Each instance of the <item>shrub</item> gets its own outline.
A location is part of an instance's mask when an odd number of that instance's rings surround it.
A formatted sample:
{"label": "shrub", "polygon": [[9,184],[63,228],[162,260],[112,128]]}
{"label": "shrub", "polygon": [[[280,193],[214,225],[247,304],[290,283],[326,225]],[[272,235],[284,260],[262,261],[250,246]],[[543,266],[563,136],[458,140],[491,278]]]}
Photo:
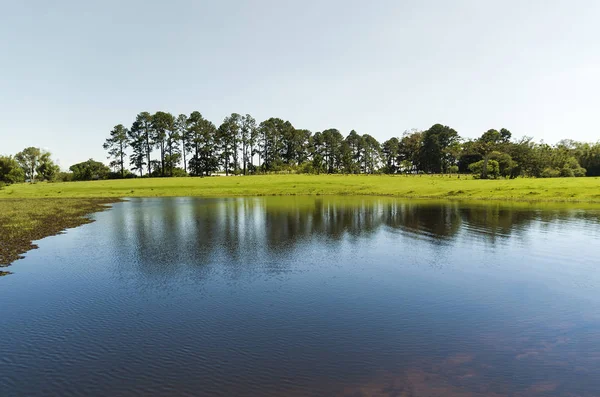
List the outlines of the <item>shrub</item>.
{"label": "shrub", "polygon": [[172,170],[174,178],[175,177],[185,177],[189,175],[181,168],[177,167]]}
{"label": "shrub", "polygon": [[[488,178],[492,178],[494,179],[498,177],[500,173],[499,172],[499,165],[498,161],[494,160],[489,160],[487,166],[487,174]],[[477,162],[470,164],[468,168],[473,173],[475,178],[480,178],[482,174],[483,169],[484,159]]]}
{"label": "shrub", "polygon": [[560,170],[560,177],[575,177],[573,169],[570,168],[565,166],[565,167]]}
{"label": "shrub", "polygon": [[512,175],[512,171],[515,164],[510,155],[505,153],[497,152],[493,152],[490,156],[490,160],[494,160],[498,162],[499,166],[499,172],[500,176],[504,177],[508,177]]}
{"label": "shrub", "polygon": [[0,155],[0,182],[7,184],[17,183],[25,181],[25,172],[16,160],[11,156],[5,157]]}
{"label": "shrub", "polygon": [[573,169],[574,176],[577,177],[585,177],[587,173],[587,171],[586,169],[582,167],[578,167],[578,168]]}
{"label": "shrub", "polygon": [[560,170],[548,167],[542,171],[542,172],[540,176],[543,178],[552,178],[559,177],[561,173]]}
{"label": "shrub", "polygon": [[60,182],[69,182],[74,180],[74,174],[71,172],[59,172],[55,177],[55,181]]}

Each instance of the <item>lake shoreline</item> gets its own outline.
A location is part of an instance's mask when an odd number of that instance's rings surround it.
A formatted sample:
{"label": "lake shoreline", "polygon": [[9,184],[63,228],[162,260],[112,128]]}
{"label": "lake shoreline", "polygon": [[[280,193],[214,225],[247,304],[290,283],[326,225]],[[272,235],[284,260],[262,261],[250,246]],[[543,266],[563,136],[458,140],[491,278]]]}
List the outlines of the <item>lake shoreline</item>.
{"label": "lake shoreline", "polygon": [[[198,198],[287,197],[309,197],[380,198],[435,202],[440,201],[483,203],[499,203],[547,206],[552,205],[600,205],[600,178],[517,179],[513,180],[477,180],[463,176],[446,176],[328,175],[261,175],[244,177],[170,178],[154,178],[53,183],[22,184],[7,186],[0,190],[0,235],[0,268],[7,267],[29,250],[37,248],[33,242],[62,232],[67,229],[91,222],[90,214],[108,209],[107,205],[129,198],[193,197]],[[1,271],[0,276],[6,275],[7,271]]]}
{"label": "lake shoreline", "polygon": [[[23,258],[23,254],[38,247],[32,242],[51,236],[60,234],[70,228],[93,222],[89,215],[109,209],[111,204],[122,200],[119,199],[95,198],[74,198],[35,198],[31,199],[1,198],[0,203],[0,269],[5,269],[17,260]],[[5,276],[11,273],[5,270],[0,270],[0,276]]]}
{"label": "lake shoreline", "polygon": [[[80,198],[74,197],[0,198],[0,236],[0,277],[12,274],[5,269],[29,251],[38,248],[33,242],[51,236],[58,235],[69,229],[93,222],[89,215],[110,209],[112,204],[130,199],[153,198],[217,198],[212,196],[179,196],[150,196],[118,197],[113,198],[101,197]],[[245,198],[252,197],[259,198],[296,197],[300,199],[319,197],[330,199],[337,197],[345,200],[364,199],[399,199],[422,204],[434,204],[442,202],[453,203],[468,203],[480,205],[493,205],[521,206],[525,208],[538,207],[542,209],[567,206],[576,209],[585,209],[588,205],[592,209],[597,209],[600,205],[600,201],[539,199],[475,198],[424,196],[404,196],[380,194],[366,194],[273,194],[231,195],[218,198]]]}

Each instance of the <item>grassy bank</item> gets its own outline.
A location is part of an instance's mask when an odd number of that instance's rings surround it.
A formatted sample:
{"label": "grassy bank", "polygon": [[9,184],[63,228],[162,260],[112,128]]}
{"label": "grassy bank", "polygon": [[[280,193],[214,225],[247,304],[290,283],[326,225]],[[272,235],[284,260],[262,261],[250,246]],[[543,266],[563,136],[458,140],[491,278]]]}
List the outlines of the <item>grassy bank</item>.
{"label": "grassy bank", "polygon": [[[68,228],[91,222],[85,215],[93,212],[100,211],[106,208],[105,204],[116,201],[113,199],[48,199],[31,198],[27,199],[0,199],[0,268],[20,258],[20,254],[37,247],[31,242],[48,236],[57,234]],[[5,271],[0,271],[0,276],[9,273]]]}
{"label": "grassy bank", "polygon": [[475,180],[469,177],[445,176],[394,176],[294,175],[269,175],[265,176],[189,178],[158,178],[59,183],[21,184],[8,186],[0,190],[0,198],[34,198],[38,197],[56,198],[67,197],[71,198],[189,196],[217,197],[236,196],[293,195],[368,195],[389,196],[405,198],[425,198],[470,200],[475,199],[522,201],[581,202],[600,202],[600,178],[515,179],[511,180]]}

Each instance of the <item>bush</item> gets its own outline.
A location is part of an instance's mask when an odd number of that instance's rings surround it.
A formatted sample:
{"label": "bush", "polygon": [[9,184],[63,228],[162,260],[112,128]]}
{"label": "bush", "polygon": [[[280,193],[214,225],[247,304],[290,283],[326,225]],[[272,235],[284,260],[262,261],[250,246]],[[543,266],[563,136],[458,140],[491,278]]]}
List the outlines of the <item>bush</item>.
{"label": "bush", "polygon": [[[487,177],[495,179],[500,175],[499,169],[500,169],[498,161],[494,160],[489,160],[487,166]],[[475,163],[470,164],[468,168],[473,173],[475,178],[480,178],[483,170],[484,160],[482,160]]]}
{"label": "bush", "polygon": [[178,168],[174,168],[172,172],[173,172],[173,177],[185,177],[189,175],[181,168],[177,167]]}
{"label": "bush", "polygon": [[499,166],[499,172],[500,176],[504,177],[508,177],[512,175],[513,168],[515,165],[515,163],[510,155],[505,153],[497,152],[493,152],[490,156],[490,160],[494,160],[498,162]]}
{"label": "bush", "polygon": [[578,167],[578,168],[573,169],[574,176],[577,177],[584,177],[587,175],[587,171],[586,169],[582,167]]}
{"label": "bush", "polygon": [[299,173],[306,174],[316,174],[315,169],[312,163],[307,161],[299,165],[298,170]]}
{"label": "bush", "polygon": [[73,173],[72,180],[82,181],[89,180],[106,179],[111,170],[104,164],[100,162],[89,159],[87,161],[75,164],[70,167],[70,171]]}
{"label": "bush", "polygon": [[456,165],[454,165],[449,167],[448,172],[451,174],[457,174],[459,171],[459,167]]}
{"label": "bush", "polygon": [[560,177],[561,173],[561,171],[557,169],[555,169],[548,167],[543,170],[540,176],[543,178],[551,178]]}
{"label": "bush", "polygon": [[574,170],[568,167],[565,167],[560,170],[560,177],[574,177]]}
{"label": "bush", "polygon": [[71,172],[59,172],[55,177],[55,181],[60,182],[70,182],[74,180],[74,174]]}
{"label": "bush", "polygon": [[17,183],[25,181],[25,172],[16,160],[11,156],[5,157],[0,155],[0,182],[7,184]]}

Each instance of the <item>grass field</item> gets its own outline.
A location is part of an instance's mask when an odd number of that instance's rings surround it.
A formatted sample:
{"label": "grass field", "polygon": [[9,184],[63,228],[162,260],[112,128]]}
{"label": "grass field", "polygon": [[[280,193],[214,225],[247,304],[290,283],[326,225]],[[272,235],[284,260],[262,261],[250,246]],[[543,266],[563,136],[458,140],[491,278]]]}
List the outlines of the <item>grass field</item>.
{"label": "grass field", "polygon": [[0,198],[81,198],[185,196],[221,197],[236,196],[295,195],[372,195],[411,198],[459,199],[468,200],[476,199],[522,201],[585,202],[600,202],[600,178],[515,179],[511,180],[476,180],[469,177],[445,176],[391,176],[297,175],[270,175],[266,176],[185,178],[162,178],[93,181],[85,182],[23,184],[8,186],[0,190]]}

